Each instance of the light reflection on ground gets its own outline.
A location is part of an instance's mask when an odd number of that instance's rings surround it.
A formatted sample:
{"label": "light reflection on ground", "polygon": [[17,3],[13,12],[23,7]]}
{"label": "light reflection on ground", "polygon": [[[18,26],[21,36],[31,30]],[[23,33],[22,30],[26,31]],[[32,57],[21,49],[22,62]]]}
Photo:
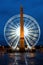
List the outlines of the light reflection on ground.
{"label": "light reflection on ground", "polygon": [[27,53],[9,53],[3,54],[5,53],[1,54],[0,52],[0,65],[43,65],[43,53],[39,52],[41,53],[37,52],[34,53],[30,52],[25,52]]}

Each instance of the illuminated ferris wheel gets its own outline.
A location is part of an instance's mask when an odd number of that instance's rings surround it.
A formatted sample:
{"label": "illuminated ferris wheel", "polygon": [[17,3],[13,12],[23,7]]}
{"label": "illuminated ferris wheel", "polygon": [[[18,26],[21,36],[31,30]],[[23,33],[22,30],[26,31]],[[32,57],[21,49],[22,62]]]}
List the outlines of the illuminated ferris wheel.
{"label": "illuminated ferris wheel", "polygon": [[[24,14],[23,13],[24,26],[24,39],[25,43],[24,44],[26,43],[29,49],[30,48],[31,50],[32,47],[36,45],[36,43],[38,43],[40,36],[40,28],[36,20],[32,17],[28,15]],[[5,25],[4,31],[4,35],[5,39],[9,46],[10,46],[15,49],[19,43],[20,39],[20,15],[16,15],[16,16],[11,17],[7,22]]]}

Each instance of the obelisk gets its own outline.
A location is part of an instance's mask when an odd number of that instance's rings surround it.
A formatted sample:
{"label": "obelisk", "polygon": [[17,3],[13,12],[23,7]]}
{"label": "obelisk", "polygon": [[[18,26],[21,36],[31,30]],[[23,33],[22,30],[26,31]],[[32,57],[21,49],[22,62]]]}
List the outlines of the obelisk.
{"label": "obelisk", "polygon": [[23,14],[23,9],[21,5],[20,12],[20,51],[24,51],[25,47],[24,46],[24,25]]}

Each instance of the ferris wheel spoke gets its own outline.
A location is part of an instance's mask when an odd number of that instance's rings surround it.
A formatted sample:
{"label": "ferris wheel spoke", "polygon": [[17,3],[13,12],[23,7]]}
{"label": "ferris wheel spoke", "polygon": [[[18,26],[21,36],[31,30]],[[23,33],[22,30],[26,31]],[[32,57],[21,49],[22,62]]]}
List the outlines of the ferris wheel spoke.
{"label": "ferris wheel spoke", "polygon": [[16,30],[16,28],[8,27],[5,29],[12,30]]}
{"label": "ferris wheel spoke", "polygon": [[16,23],[16,24],[17,28],[20,24],[20,22]]}
{"label": "ferris wheel spoke", "polygon": [[15,49],[17,47],[19,40],[19,39],[18,37],[17,41],[14,42],[14,45],[11,46]]}
{"label": "ferris wheel spoke", "polygon": [[26,26],[27,22],[30,22],[26,20],[28,20],[29,19],[24,19],[25,24],[23,25]]}
{"label": "ferris wheel spoke", "polygon": [[15,28],[17,28],[17,25],[14,25],[13,21],[12,23],[9,24]]}
{"label": "ferris wheel spoke", "polygon": [[31,23],[31,20],[29,20],[26,25],[27,28]]}
{"label": "ferris wheel spoke", "polygon": [[27,36],[33,41],[36,41],[36,37],[32,37],[31,35]]}
{"label": "ferris wheel spoke", "polygon": [[7,31],[15,32],[15,30],[9,30]]}
{"label": "ferris wheel spoke", "polygon": [[29,33],[27,34],[33,37],[37,38],[39,34]]}
{"label": "ferris wheel spoke", "polygon": [[6,37],[14,36],[15,38],[16,34],[10,34],[12,33],[7,34],[6,32]]}
{"label": "ferris wheel spoke", "polygon": [[6,30],[6,34],[15,34],[17,32],[7,31]]}
{"label": "ferris wheel spoke", "polygon": [[25,37],[25,41],[28,47],[31,49],[31,45],[30,47],[29,43]]}
{"label": "ferris wheel spoke", "polygon": [[24,37],[28,40],[29,44],[31,41],[29,37]]}
{"label": "ferris wheel spoke", "polygon": [[9,31],[7,30],[5,31],[7,35],[8,34],[10,33],[13,34],[14,33],[15,35],[15,31]]}
{"label": "ferris wheel spoke", "polygon": [[13,38],[15,35],[11,35],[13,36],[9,36],[7,37],[9,40]]}
{"label": "ferris wheel spoke", "polygon": [[17,29],[15,28],[11,25],[10,24],[8,28]]}
{"label": "ferris wheel spoke", "polygon": [[33,23],[28,26],[26,27],[29,28],[30,28],[34,26],[34,23]]}
{"label": "ferris wheel spoke", "polygon": [[36,24],[34,22],[32,23],[26,28],[31,29],[29,28],[37,29],[39,27],[36,27]]}
{"label": "ferris wheel spoke", "polygon": [[19,44],[16,42],[19,42],[18,37],[16,40],[12,42],[12,46],[16,45],[16,43]]}
{"label": "ferris wheel spoke", "polygon": [[31,26],[33,27],[28,28],[28,30],[37,29],[36,26]]}
{"label": "ferris wheel spoke", "polygon": [[5,31],[7,32],[5,33],[10,32],[15,32],[15,30],[9,30],[11,29]]}
{"label": "ferris wheel spoke", "polygon": [[36,35],[37,37],[38,33],[32,32],[28,32],[28,35],[32,35],[32,36]]}
{"label": "ferris wheel spoke", "polygon": [[13,42],[15,42],[17,38],[13,41],[13,38],[9,40],[8,38],[8,41],[12,46]]}
{"label": "ferris wheel spoke", "polygon": [[9,43],[13,43],[13,41],[14,41],[18,38],[16,36],[10,39],[8,39]]}
{"label": "ferris wheel spoke", "polygon": [[15,22],[16,26],[18,27],[20,24],[20,20],[16,21]]}
{"label": "ferris wheel spoke", "polygon": [[31,47],[34,43],[35,42],[28,37],[26,37],[29,42],[29,44]]}
{"label": "ferris wheel spoke", "polygon": [[39,32],[39,30],[37,29],[28,29],[28,31],[30,31],[35,32],[33,31]]}
{"label": "ferris wheel spoke", "polygon": [[38,34],[40,32],[37,30],[28,30],[28,33]]}
{"label": "ferris wheel spoke", "polygon": [[16,36],[11,39],[12,43],[18,39],[18,37]]}
{"label": "ferris wheel spoke", "polygon": [[[11,46],[15,46],[18,40],[18,38],[14,38],[16,39],[12,39],[12,43]],[[17,41],[16,42],[16,40],[17,40]]]}

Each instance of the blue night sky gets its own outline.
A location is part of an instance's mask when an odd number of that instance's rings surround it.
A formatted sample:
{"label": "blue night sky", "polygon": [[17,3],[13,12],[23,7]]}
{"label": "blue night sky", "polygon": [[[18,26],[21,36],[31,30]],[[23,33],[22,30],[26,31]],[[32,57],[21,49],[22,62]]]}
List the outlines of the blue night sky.
{"label": "blue night sky", "polygon": [[40,39],[38,43],[38,45],[43,45],[43,26],[42,28],[43,24],[43,0],[0,0],[0,45],[7,45],[7,44],[4,38],[4,28],[5,24],[9,18],[10,18],[15,15],[20,13],[20,6],[22,5],[24,10],[24,14],[27,14],[35,18],[39,24],[41,30],[41,34]]}

